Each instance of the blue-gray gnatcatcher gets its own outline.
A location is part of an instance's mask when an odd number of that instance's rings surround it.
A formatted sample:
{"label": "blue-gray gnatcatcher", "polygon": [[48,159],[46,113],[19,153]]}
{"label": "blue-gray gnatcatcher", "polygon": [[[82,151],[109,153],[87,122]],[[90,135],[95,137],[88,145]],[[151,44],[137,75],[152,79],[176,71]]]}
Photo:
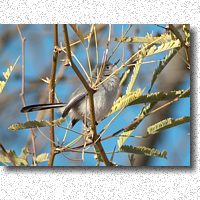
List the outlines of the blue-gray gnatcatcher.
{"label": "blue-gray gnatcatcher", "polygon": [[[83,85],[82,85],[74,91],[71,96],[68,103],[41,104],[34,105],[30,105],[22,108],[20,112],[29,112],[42,110],[56,108],[61,108],[62,114],[62,118],[66,117],[69,112],[69,115],[72,119],[72,127],[80,120],[84,121],[85,123],[85,118],[88,125],[90,114],[89,101],[88,99],[87,92]],[[118,73],[115,73],[108,79],[101,84],[99,86],[93,97],[94,99],[94,105],[96,121],[97,123],[104,119],[109,112],[117,95],[119,87],[120,79]],[[114,72],[117,68],[117,64],[119,60],[114,64],[106,64],[103,71],[101,80],[103,81],[104,80]],[[92,79],[94,83],[97,79],[98,75],[100,71],[100,66],[97,66],[92,72]]]}

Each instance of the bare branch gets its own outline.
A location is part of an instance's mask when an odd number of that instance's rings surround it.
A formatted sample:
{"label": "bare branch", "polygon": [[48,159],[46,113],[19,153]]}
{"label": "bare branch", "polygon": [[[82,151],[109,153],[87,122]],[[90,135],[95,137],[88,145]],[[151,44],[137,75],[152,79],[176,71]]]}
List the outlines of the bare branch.
{"label": "bare branch", "polygon": [[[52,66],[50,82],[49,87],[49,101],[52,105],[54,103],[55,95],[55,85],[56,71],[58,55],[57,46],[58,48],[58,25],[54,25],[53,27],[54,35],[54,48],[52,62]],[[54,130],[54,126],[50,126],[50,157],[48,162],[48,166],[53,166],[53,164],[55,156],[54,149],[55,151],[55,143]],[[54,111],[52,108],[50,111],[50,121],[53,122],[54,120]]]}
{"label": "bare branch", "polygon": [[[26,38],[24,37],[23,36],[20,28],[18,24],[17,26],[17,29],[19,33],[21,41],[22,49],[22,78],[21,91],[20,95],[23,107],[27,106],[26,105],[25,92],[24,94],[25,88],[25,44]],[[31,130],[30,128],[31,136],[32,145],[33,153],[33,165],[36,166],[36,148],[35,137],[35,133],[32,128]],[[27,121],[31,121],[30,120],[28,113],[25,113]]]}
{"label": "bare branch", "polygon": [[93,138],[95,142],[97,139],[96,145],[99,151],[103,161],[106,166],[112,166],[112,164],[108,159],[106,154],[99,139],[98,140],[99,136],[97,135],[95,121],[96,123],[95,117],[94,102],[93,98],[94,90],[89,86],[87,82],[82,75],[76,66],[73,62],[71,55],[70,45],[69,40],[68,34],[67,27],[66,25],[61,26],[63,27],[64,37],[66,48],[67,53],[66,54],[66,65],[70,65],[73,69],[86,89],[88,93],[90,110],[90,117],[91,125],[91,129],[93,133]]}

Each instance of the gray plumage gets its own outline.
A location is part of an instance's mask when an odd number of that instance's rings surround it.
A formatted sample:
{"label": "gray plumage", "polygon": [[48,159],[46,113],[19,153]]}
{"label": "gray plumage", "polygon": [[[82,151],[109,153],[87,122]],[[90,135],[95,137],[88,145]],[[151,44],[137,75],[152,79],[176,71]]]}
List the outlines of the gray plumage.
{"label": "gray plumage", "polygon": [[[22,108],[21,112],[30,112],[40,110],[55,108],[59,108],[62,113],[62,117],[66,117],[68,113],[72,120],[72,127],[76,122],[80,120],[84,121],[85,118],[87,118],[87,124],[89,124],[90,113],[89,108],[89,102],[86,89],[85,89],[83,85],[82,85],[74,91],[69,99],[69,103],[42,104],[26,106],[27,107]],[[94,94],[94,103],[96,122],[99,122],[104,119],[109,112],[117,95],[119,86],[120,79],[118,74],[117,73],[113,75],[112,75],[109,79],[100,84],[97,90]],[[104,80],[117,69],[117,63],[113,64],[115,65],[108,64],[105,66],[101,80]],[[97,77],[97,73],[99,73],[100,69],[100,65],[93,70],[92,75],[93,82],[95,82]]]}

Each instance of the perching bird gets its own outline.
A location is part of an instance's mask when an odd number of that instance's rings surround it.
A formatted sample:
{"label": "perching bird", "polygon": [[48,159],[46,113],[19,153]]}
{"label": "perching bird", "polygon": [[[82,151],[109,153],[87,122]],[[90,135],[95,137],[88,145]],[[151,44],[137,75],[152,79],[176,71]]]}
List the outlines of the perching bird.
{"label": "perching bird", "polygon": [[[90,114],[89,106],[89,102],[87,92],[83,85],[82,85],[74,91],[71,96],[68,103],[41,104],[34,105],[30,105],[22,108],[20,112],[30,112],[48,109],[57,108],[61,108],[62,114],[62,118],[66,117],[69,112],[69,115],[72,119],[72,127],[80,120],[84,121],[86,117],[87,126],[89,124]],[[116,97],[118,92],[120,80],[118,73],[115,73],[107,80],[100,84],[93,96],[94,100],[95,118],[97,123],[98,123],[105,118],[111,109],[111,108]],[[114,64],[106,64],[103,71],[101,81],[105,80],[105,79],[113,73],[117,68],[117,64],[119,60]],[[94,83],[97,79],[98,73],[99,75],[101,65],[95,68],[92,72],[92,79]]]}

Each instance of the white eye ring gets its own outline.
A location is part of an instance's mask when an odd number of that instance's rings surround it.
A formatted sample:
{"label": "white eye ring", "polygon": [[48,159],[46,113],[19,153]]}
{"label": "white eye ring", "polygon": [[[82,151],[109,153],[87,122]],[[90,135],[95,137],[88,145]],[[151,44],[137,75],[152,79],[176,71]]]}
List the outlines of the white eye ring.
{"label": "white eye ring", "polygon": [[106,66],[106,69],[109,70],[110,68],[110,66]]}

